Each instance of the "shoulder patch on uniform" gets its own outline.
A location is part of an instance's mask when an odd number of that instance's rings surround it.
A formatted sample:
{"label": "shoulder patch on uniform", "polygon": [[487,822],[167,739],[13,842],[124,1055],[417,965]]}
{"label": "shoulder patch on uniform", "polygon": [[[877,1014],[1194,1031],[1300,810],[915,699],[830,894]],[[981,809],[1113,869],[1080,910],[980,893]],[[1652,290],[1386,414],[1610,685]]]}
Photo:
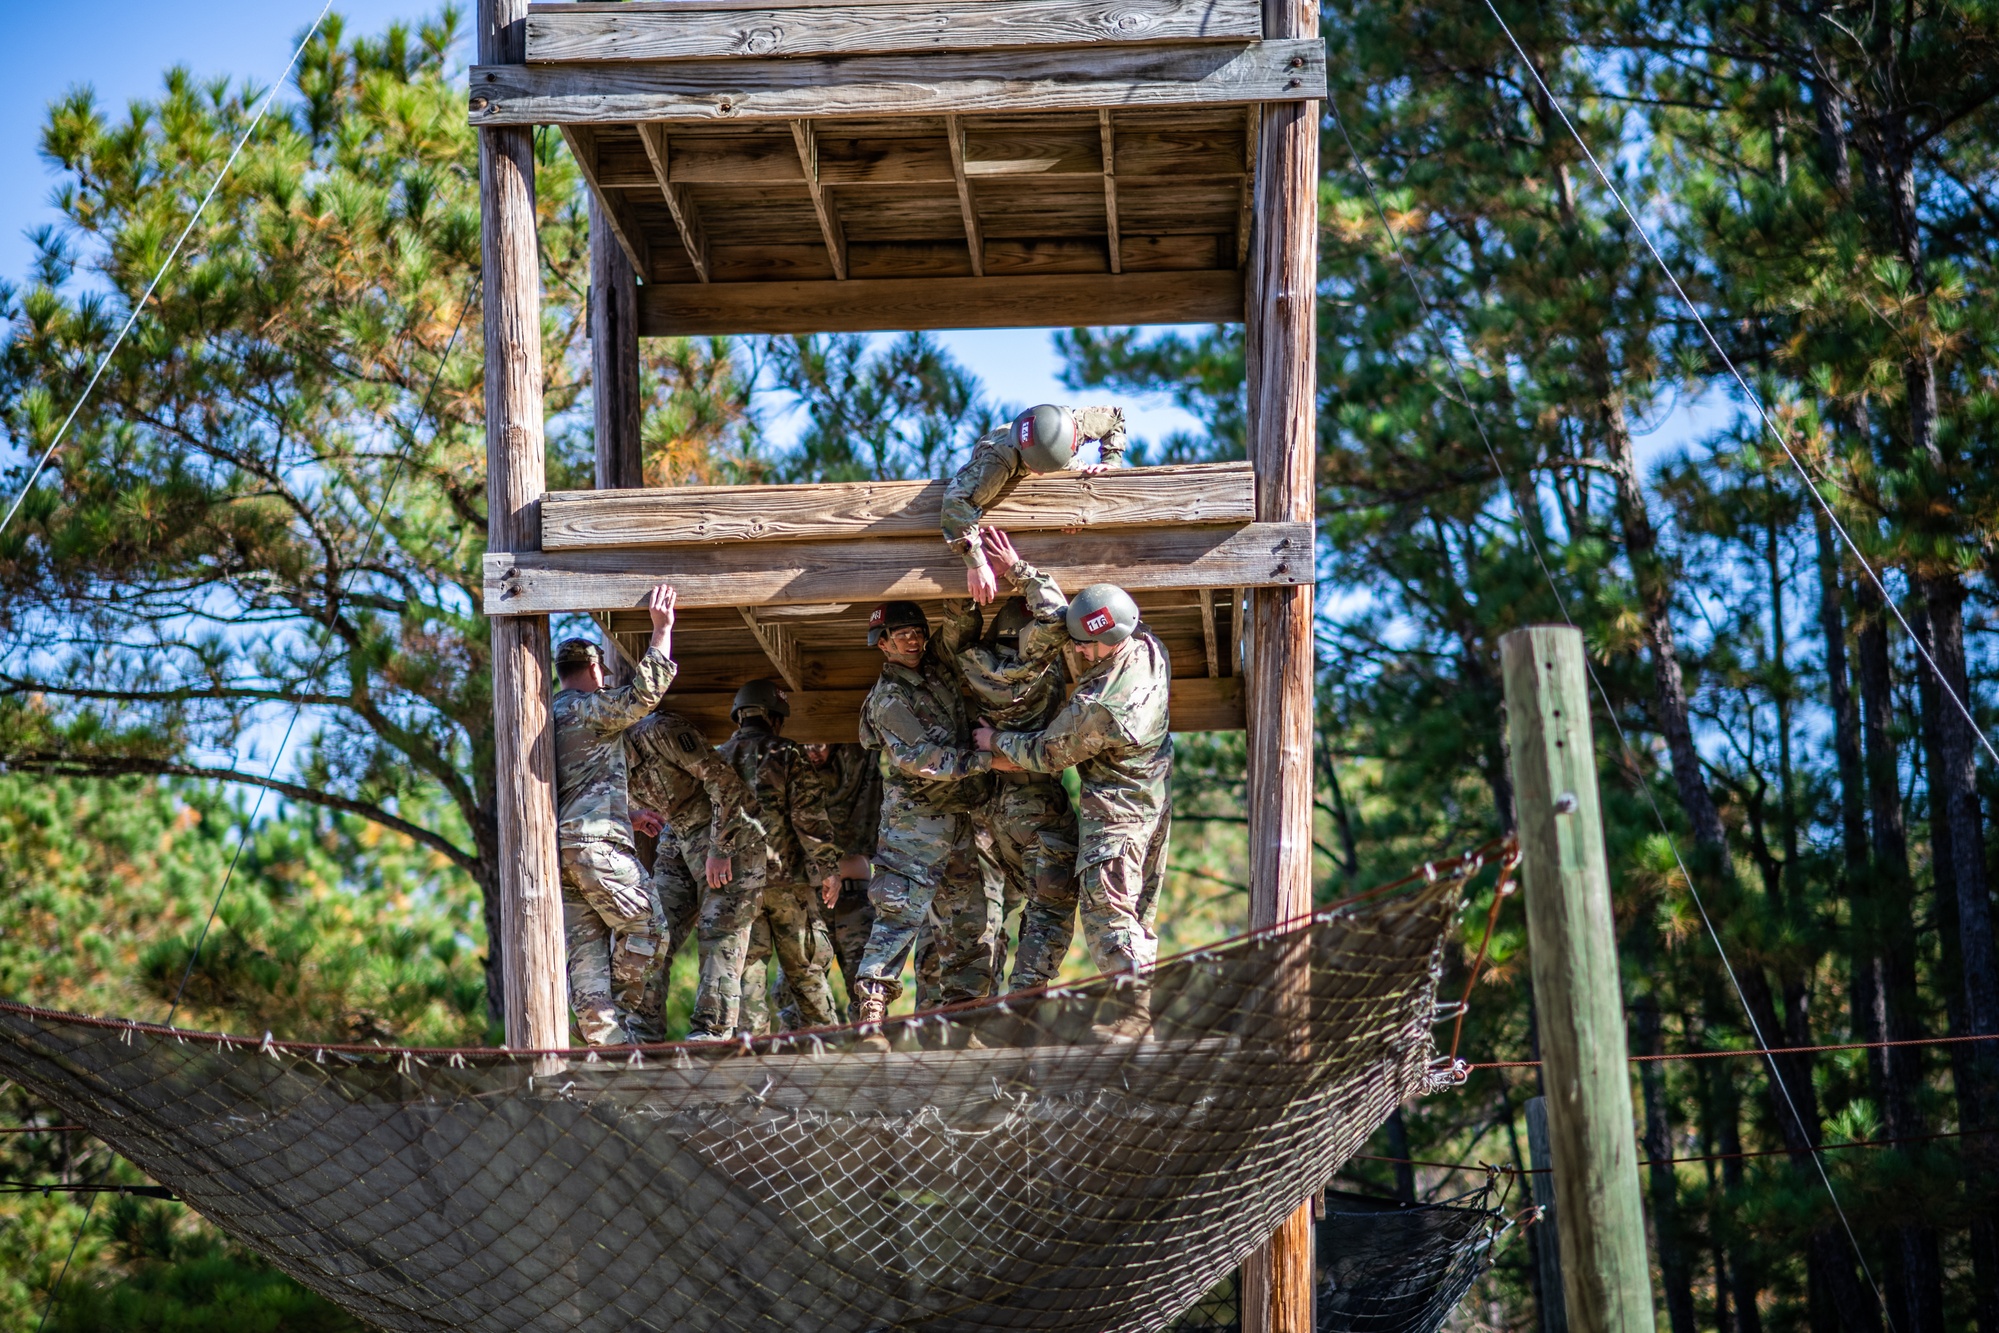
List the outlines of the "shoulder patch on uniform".
{"label": "shoulder patch on uniform", "polygon": [[674,738],[676,743],[683,752],[690,755],[697,754],[703,742],[690,730],[676,731]]}

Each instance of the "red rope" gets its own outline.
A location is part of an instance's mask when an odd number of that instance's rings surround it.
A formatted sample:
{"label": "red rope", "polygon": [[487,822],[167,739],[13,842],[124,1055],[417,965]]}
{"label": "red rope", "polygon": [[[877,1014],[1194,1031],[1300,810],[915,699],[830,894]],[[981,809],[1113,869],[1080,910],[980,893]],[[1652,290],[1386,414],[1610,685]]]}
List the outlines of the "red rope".
{"label": "red rope", "polygon": [[1515,891],[1511,876],[1522,858],[1517,840],[1509,838],[1506,842],[1505,855],[1496,884],[1483,936],[1467,978],[1454,1025],[1449,1061],[1455,1066],[1467,1010],[1474,986],[1484,965],[1499,914],[1505,898]]}

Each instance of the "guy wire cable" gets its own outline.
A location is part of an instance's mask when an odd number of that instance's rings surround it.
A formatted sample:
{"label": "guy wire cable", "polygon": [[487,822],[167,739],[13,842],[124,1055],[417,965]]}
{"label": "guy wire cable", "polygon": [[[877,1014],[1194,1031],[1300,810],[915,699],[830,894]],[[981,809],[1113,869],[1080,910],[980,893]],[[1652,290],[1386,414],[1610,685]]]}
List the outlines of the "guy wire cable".
{"label": "guy wire cable", "polygon": [[[1896,1333],[1885,1297],[1873,1275],[1824,1162],[1821,1146],[1815,1143],[1742,988],[1733,965],[1648,782],[1640,782],[1639,787],[1668,846],[1742,1008],[1751,1033],[1770,1070],[1773,1081],[1812,1152],[1812,1160],[1862,1271],[1882,1310],[1888,1333]],[[1510,480],[1485,429],[1481,414],[1473,404],[1462,368],[1435,326],[1435,311],[1409,263],[1400,238],[1388,218],[1378,192],[1353,143],[1334,99],[1329,96],[1327,104],[1403,271],[1424,310],[1425,325],[1449,365],[1463,403],[1490,458],[1531,552],[1549,585],[1566,624],[1576,629],[1563,595],[1518,504]],[[1625,753],[1637,770],[1638,757],[1590,660],[1584,653],[1583,664]]]}
{"label": "guy wire cable", "polygon": [[1841,539],[1853,554],[1973,734],[1993,761],[1999,764],[1999,749],[1983,734],[1964,699],[1960,698],[1919,636],[1915,634],[1877,572],[1867,560],[1790,445],[1785,433],[1772,421],[1760,397],[1752,389],[1660,253],[1647,227],[1637,216],[1577,130],[1558,96],[1553,93],[1491,0],[1483,1],[1527,70],[1628,220],[1632,223],[1650,255],[1729,372],[1767,432],[1774,438]]}
{"label": "guy wire cable", "polygon": [[[317,35],[334,2],[327,0],[292,54],[279,78],[271,84],[251,121],[237,141],[163,261],[112,342],[99,359],[93,373],[0,522],[0,536],[4,534],[46,468],[74,420],[89,399],[104,372],[178,256],[180,250],[267,113],[279,89],[284,86],[307,46]],[[93,1209],[97,1194],[89,1195],[81,1221],[37,1324],[37,1333],[41,1333],[58,1301],[64,1280]],[[232,875],[236,861],[233,857],[229,868]],[[177,989],[174,1005],[178,1005],[180,993]],[[184,974],[180,986],[184,988],[187,978]],[[241,841],[235,854],[240,857]]]}
{"label": "guy wire cable", "polygon": [[92,375],[28,477],[4,518],[0,518],[0,535],[4,533],[50,461],[72,423],[90,397],[106,368],[146,307],[162,279],[173,266],[182,247],[268,111],[279,89],[283,86],[330,11],[334,0],[327,0],[276,82],[270,86],[249,125],[243,132],[139,300],[135,303],[112,343],[100,357]]}

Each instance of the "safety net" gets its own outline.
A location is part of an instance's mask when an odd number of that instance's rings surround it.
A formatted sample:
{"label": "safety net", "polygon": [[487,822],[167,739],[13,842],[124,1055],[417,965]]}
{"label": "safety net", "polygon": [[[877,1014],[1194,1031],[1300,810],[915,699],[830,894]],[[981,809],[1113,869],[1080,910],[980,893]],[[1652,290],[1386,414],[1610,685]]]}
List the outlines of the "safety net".
{"label": "safety net", "polygon": [[714,1044],[551,1052],[413,1050],[259,1041],[0,1005],[0,1070],[83,1124],[225,1230],[368,1323],[387,1330],[874,1329],[1159,1330],[1214,1287],[1298,1203],[1323,1186],[1399,1102],[1453,1078],[1435,1066],[1431,1035],[1444,948],[1476,856],[1433,867],[1405,888],[1159,964],[1150,976],[1151,1038],[1107,1042],[1092,1029],[1130,1012],[1138,986],[1129,976],[1054,987],[889,1021],[890,1050],[870,1050],[852,1027]]}
{"label": "safety net", "polygon": [[1412,1204],[1330,1193],[1315,1230],[1316,1262],[1315,1333],[1436,1333],[1491,1261],[1494,1244],[1508,1226],[1502,1211],[1492,1206],[1495,1185],[1488,1183],[1470,1193],[1442,1203]]}

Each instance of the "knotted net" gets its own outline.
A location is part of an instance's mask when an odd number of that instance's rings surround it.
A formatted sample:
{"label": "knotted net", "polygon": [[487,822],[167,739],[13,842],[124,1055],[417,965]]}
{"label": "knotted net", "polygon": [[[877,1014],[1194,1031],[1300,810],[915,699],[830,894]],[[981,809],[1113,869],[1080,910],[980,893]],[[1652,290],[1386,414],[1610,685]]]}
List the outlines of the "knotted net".
{"label": "knotted net", "polygon": [[1406,1204],[1331,1192],[1315,1229],[1316,1266],[1315,1321],[1316,1333],[1435,1333],[1491,1263],[1494,1244],[1508,1226],[1503,1212],[1491,1204],[1495,1187],[1489,1182],[1470,1193],[1442,1203]]}
{"label": "knotted net", "polygon": [[739,1043],[557,1053],[413,1050],[261,1042],[0,1005],[0,1072],[49,1100],[232,1235],[360,1318],[385,1330],[937,1329],[1158,1330],[1214,1286],[1296,1205],[1324,1183],[1399,1102],[1436,1084],[1431,1031],[1443,946],[1476,859],[1464,858],[1404,891],[1159,964],[1152,977],[1153,1040],[1106,1044],[1090,1028],[1128,1011],[1132,980],[1107,978],[889,1022],[890,1051],[866,1051],[851,1028]]}

